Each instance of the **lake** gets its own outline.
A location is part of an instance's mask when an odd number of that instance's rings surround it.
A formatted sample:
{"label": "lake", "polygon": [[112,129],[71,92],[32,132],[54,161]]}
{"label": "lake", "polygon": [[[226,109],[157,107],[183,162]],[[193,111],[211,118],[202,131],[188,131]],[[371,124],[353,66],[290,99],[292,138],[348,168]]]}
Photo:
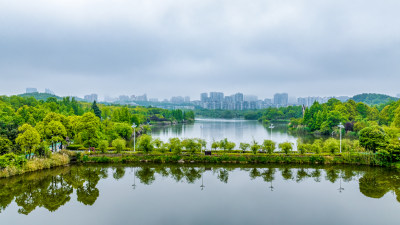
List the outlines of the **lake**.
{"label": "lake", "polygon": [[344,166],[256,165],[181,165],[132,164],[128,165],[94,165],[62,167],[0,180],[0,224],[10,225],[29,224],[55,224],[59,225],[76,224],[100,225],[119,224],[169,224],[173,225],[182,224],[235,224],[239,225],[248,224],[360,224],[367,225],[386,224],[400,224],[400,177],[397,172],[383,168]]}
{"label": "lake", "polygon": [[[163,141],[168,141],[169,138],[177,137],[182,138],[201,138],[207,141],[209,150],[213,141],[213,140],[218,141],[226,138],[230,141],[235,142],[237,150],[238,149],[240,142],[250,143],[254,138],[260,145],[266,139],[271,139],[271,129],[257,121],[251,120],[229,119],[196,119],[194,123],[173,125],[169,126],[152,126],[151,135],[155,138],[159,138]],[[287,123],[276,123],[274,129],[272,129],[272,140],[278,144],[284,142],[290,142],[294,144],[294,150],[296,147],[298,137],[292,134],[288,133],[288,128]]]}

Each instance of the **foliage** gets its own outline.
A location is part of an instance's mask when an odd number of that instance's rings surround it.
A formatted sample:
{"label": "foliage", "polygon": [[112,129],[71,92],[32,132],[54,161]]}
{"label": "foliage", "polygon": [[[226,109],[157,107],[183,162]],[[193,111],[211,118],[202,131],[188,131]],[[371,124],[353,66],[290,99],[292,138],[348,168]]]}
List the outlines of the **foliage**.
{"label": "foliage", "polygon": [[20,133],[16,139],[16,143],[17,143],[30,155],[35,148],[39,145],[40,141],[40,136],[36,129],[32,127],[32,126],[28,124],[25,124],[18,129]]}
{"label": "foliage", "polygon": [[370,126],[372,127],[367,127],[361,130],[360,133],[359,137],[360,145],[368,150],[375,152],[379,149],[384,148],[387,144],[386,136],[385,132],[381,127],[377,126]]}
{"label": "foliage", "polygon": [[12,148],[12,142],[6,138],[0,136],[0,155],[3,155],[10,152]]}
{"label": "foliage", "polygon": [[182,144],[180,139],[178,138],[170,138],[169,141],[169,145],[170,151],[171,149],[173,153],[179,155],[177,154],[181,154],[182,150]]}
{"label": "foliage", "polygon": [[289,142],[284,142],[279,144],[279,148],[286,154],[288,154],[292,151],[293,147],[293,144]]}
{"label": "foliage", "polygon": [[144,134],[139,138],[138,143],[138,149],[146,153],[150,153],[154,149],[152,137],[150,135]]}
{"label": "foliage", "polygon": [[126,141],[124,139],[120,138],[118,139],[117,139],[113,141],[112,142],[112,146],[115,147],[116,152],[118,153],[122,152],[122,151],[126,146]]}
{"label": "foliage", "polygon": [[262,149],[268,153],[268,154],[272,154],[274,151],[276,147],[276,143],[274,141],[270,140],[264,140],[263,144],[262,145]]}
{"label": "foliage", "polygon": [[103,153],[106,153],[107,149],[109,145],[109,142],[106,140],[102,140],[100,141],[99,142],[99,147],[98,145],[99,150]]}
{"label": "foliage", "polygon": [[250,144],[248,143],[240,143],[239,148],[244,152],[248,149],[250,148]]}
{"label": "foliage", "polygon": [[253,154],[257,154],[257,152],[260,148],[260,145],[254,140],[253,140],[250,145],[250,148],[253,153]]}

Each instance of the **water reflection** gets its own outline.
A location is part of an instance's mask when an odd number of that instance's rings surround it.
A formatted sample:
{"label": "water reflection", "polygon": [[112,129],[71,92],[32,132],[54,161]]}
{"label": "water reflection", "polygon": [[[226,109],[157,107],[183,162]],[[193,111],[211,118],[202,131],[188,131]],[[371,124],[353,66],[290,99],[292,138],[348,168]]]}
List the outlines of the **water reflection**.
{"label": "water reflection", "polygon": [[[173,137],[186,138],[201,138],[207,141],[209,149],[213,140],[221,140],[225,138],[235,143],[237,147],[242,142],[251,142],[253,139],[261,143],[263,140],[271,138],[270,129],[265,125],[256,121],[241,120],[207,119],[197,119],[193,124],[179,124],[171,126],[152,126],[152,136],[159,138],[163,141],[167,141],[168,139]],[[272,139],[278,143],[289,141],[296,144],[297,136],[296,134],[289,134],[287,123],[276,123],[272,132]]]}
{"label": "water reflection", "polygon": [[[245,172],[249,179],[243,182],[251,182],[255,180],[261,180],[266,183],[266,191],[272,191],[279,190],[283,184],[273,185],[274,180],[282,180],[300,183],[307,181],[319,183],[323,181],[338,184],[338,190],[341,194],[346,190],[344,186],[348,183],[353,181],[358,182],[359,192],[368,197],[379,199],[389,192],[394,193],[398,202],[400,202],[400,177],[396,171],[382,168],[339,166],[315,166],[271,165],[256,167],[247,165],[238,167],[234,165],[221,167],[206,165],[190,166],[184,165],[180,166],[174,165],[150,165],[127,167],[123,165],[109,167],[95,166],[74,166],[54,169],[0,180],[0,212],[3,212],[13,201],[18,207],[18,213],[27,215],[40,207],[52,212],[56,211],[69,202],[75,190],[76,196],[76,201],[88,206],[94,205],[102,192],[97,187],[100,181],[105,179],[118,181],[127,176],[133,181],[133,189],[140,185],[142,189],[151,185],[158,179],[169,178],[179,183],[192,184],[199,182],[200,190],[204,190],[208,179],[214,177],[224,184],[229,184],[231,174]],[[211,175],[204,176],[206,172]],[[131,173],[125,172],[131,169]],[[112,178],[107,175],[111,173]]]}

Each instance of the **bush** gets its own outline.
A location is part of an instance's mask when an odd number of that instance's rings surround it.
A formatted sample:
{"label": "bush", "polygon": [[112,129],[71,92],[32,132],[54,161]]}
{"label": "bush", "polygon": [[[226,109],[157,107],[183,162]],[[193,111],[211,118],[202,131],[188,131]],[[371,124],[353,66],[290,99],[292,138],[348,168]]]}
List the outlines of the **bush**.
{"label": "bush", "polygon": [[264,140],[262,147],[262,149],[268,153],[268,154],[272,154],[274,151],[276,147],[276,143],[274,141],[270,140]]}
{"label": "bush", "polygon": [[279,148],[286,154],[289,154],[292,150],[293,148],[292,143],[288,142],[284,142],[279,144]]}
{"label": "bush", "polygon": [[126,141],[124,139],[120,138],[118,139],[117,139],[112,142],[112,146],[115,147],[117,153],[120,153],[126,146]]}
{"label": "bush", "polygon": [[331,153],[334,154],[334,153],[339,151],[339,144],[337,140],[333,138],[329,138],[329,139],[325,141],[324,146],[324,148],[326,151]]}
{"label": "bush", "polygon": [[82,148],[84,148],[84,146],[82,145],[72,145],[74,144],[67,146],[67,149],[70,150],[78,150]]}
{"label": "bush", "polygon": [[139,138],[138,143],[138,149],[143,152],[148,153],[152,151],[153,151],[154,147],[153,144],[152,137],[146,134],[144,134]]}
{"label": "bush", "polygon": [[107,152],[107,147],[108,149],[109,144],[107,140],[103,140],[99,142],[99,150],[103,153]]}

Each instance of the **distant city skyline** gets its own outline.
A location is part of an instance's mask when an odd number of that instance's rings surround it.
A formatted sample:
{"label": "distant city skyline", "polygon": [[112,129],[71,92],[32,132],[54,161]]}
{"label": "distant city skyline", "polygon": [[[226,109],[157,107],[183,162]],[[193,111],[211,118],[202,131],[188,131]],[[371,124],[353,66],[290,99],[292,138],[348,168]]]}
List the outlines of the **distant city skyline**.
{"label": "distant city skyline", "polygon": [[[121,100],[122,101],[141,101],[160,102],[185,103],[193,101],[203,101],[202,98],[204,94],[207,94],[206,99],[208,96],[208,92],[203,92],[194,97],[182,94],[183,95],[170,96],[152,97],[152,95],[147,96],[147,93],[140,95],[131,94],[115,96],[108,96],[100,97],[101,95],[94,93],[86,94],[83,96],[73,95],[75,94],[67,95],[62,95],[55,93],[51,90],[46,87],[43,92],[42,90],[34,87],[25,88],[25,93],[31,93],[35,92],[51,94],[59,96],[72,96],[92,101],[94,100],[99,101],[112,102]],[[359,93],[352,95],[340,95],[320,96],[311,94],[306,96],[296,96],[292,94],[288,93],[275,93],[271,96],[267,97],[261,97],[256,95],[243,93],[241,92],[236,92],[235,94],[227,94],[231,96],[238,94],[243,95],[241,101],[257,101],[258,99],[263,100],[271,100],[271,103],[275,103],[274,100],[276,98],[282,99],[276,95],[287,95],[283,97],[288,99],[286,100],[279,100],[278,105],[296,104],[300,101],[304,102],[312,102],[315,100],[322,102],[324,98],[329,98],[333,97],[338,98],[341,100],[346,99],[345,97],[352,97],[355,95],[362,94],[364,93]],[[225,92],[211,91],[210,94],[217,95],[222,92],[222,96],[218,98],[223,98],[226,94]],[[400,93],[393,95],[388,95],[390,96],[400,98]],[[376,93],[379,94],[386,94],[384,93]],[[16,94],[22,94],[21,92]],[[370,93],[375,93],[373,92],[367,92]],[[248,100],[251,98],[253,100]]]}

